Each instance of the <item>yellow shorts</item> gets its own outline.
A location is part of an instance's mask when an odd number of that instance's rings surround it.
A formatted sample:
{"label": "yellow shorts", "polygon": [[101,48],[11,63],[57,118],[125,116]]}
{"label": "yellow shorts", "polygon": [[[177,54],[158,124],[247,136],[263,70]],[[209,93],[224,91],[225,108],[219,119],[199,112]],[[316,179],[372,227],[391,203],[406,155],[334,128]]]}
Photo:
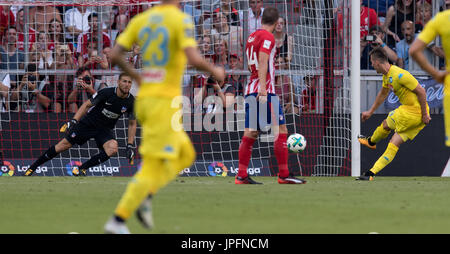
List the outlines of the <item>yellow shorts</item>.
{"label": "yellow shorts", "polygon": [[[418,133],[426,126],[422,121],[422,116],[420,108],[415,107],[411,106],[401,105],[396,109],[390,112],[386,120],[388,127],[398,133],[405,142],[408,140],[413,140]],[[429,108],[427,108],[428,112],[429,114]]]}
{"label": "yellow shorts", "polygon": [[173,99],[169,98],[146,97],[144,98],[137,98],[135,104],[135,109],[136,117],[142,127],[142,138],[139,150],[140,154],[144,157],[156,157],[170,159],[176,159],[180,152],[180,147],[187,142],[191,145],[191,141],[183,129],[181,121],[182,110],[179,104],[172,103]]}

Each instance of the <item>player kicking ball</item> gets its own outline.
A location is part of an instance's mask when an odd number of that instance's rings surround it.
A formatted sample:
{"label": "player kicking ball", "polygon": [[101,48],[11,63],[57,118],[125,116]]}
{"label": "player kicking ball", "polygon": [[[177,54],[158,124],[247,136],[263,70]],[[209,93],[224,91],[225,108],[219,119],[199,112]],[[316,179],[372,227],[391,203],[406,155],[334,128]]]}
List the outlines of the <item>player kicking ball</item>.
{"label": "player kicking ball", "polygon": [[[130,76],[122,73],[119,78],[117,87],[113,87],[101,89],[82,105],[71,120],[62,127],[60,131],[65,132],[66,136],[58,143],[51,147],[34,162],[27,170],[24,175],[31,176],[35,171],[37,167],[52,159],[62,152],[68,150],[75,144],[81,145],[87,142],[89,139],[94,138],[100,151],[100,152],[81,165],[78,170],[80,175],[86,176],[88,169],[104,162],[117,153],[118,149],[118,144],[113,135],[113,129],[119,119],[124,113],[128,114],[129,123],[128,128],[128,135],[127,156],[131,164],[133,164],[134,154],[133,144],[135,138],[137,123],[133,113],[134,103],[134,96],[130,94],[132,80]],[[86,82],[80,77],[77,82]],[[76,172],[76,168],[72,172]]]}
{"label": "player kicking ball", "polygon": [[370,118],[375,111],[383,102],[389,94],[389,90],[393,90],[394,94],[398,97],[401,104],[398,108],[390,112],[388,116],[370,137],[359,136],[358,139],[361,144],[372,149],[376,149],[376,145],[379,141],[388,137],[393,129],[395,132],[390,141],[386,150],[371,168],[355,180],[366,180],[371,181],[375,175],[388,165],[394,158],[401,144],[409,140],[413,140],[418,133],[430,122],[429,108],[426,99],[426,93],[424,89],[414,77],[407,71],[389,63],[387,56],[381,48],[376,48],[370,52],[370,59],[373,67],[378,73],[383,74],[382,83],[382,87],[373,104],[369,111],[362,112],[361,118],[363,122]]}
{"label": "player kicking ball", "polygon": [[[275,28],[279,17],[278,10],[273,7],[269,7],[264,10],[261,23],[263,27],[250,35],[247,41],[246,50],[248,65],[251,75],[249,82],[245,90],[246,105],[245,106],[245,125],[244,134],[239,149],[239,169],[235,179],[235,184],[262,184],[251,179],[247,172],[252,152],[252,148],[255,141],[258,137],[260,130],[272,123],[278,127],[278,132],[275,138],[274,147],[274,151],[279,167],[278,183],[283,184],[305,184],[305,180],[296,178],[289,173],[288,166],[287,131],[282,106],[279,102],[279,97],[275,94],[274,81],[274,59],[276,51],[274,35],[272,33]],[[266,124],[260,119],[266,117]]]}

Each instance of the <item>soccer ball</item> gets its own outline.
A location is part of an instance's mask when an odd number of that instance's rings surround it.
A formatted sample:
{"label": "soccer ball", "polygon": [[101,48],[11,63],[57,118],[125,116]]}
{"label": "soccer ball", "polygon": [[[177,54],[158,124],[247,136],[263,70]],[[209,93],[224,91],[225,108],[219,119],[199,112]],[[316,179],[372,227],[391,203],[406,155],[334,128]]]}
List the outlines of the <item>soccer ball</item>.
{"label": "soccer ball", "polygon": [[80,174],[79,167],[78,166],[74,166],[72,169],[72,172],[73,176],[79,176]]}
{"label": "soccer ball", "polygon": [[289,151],[296,153],[301,152],[306,148],[307,142],[303,135],[297,133],[293,133],[295,134],[290,135],[287,140],[287,147]]}

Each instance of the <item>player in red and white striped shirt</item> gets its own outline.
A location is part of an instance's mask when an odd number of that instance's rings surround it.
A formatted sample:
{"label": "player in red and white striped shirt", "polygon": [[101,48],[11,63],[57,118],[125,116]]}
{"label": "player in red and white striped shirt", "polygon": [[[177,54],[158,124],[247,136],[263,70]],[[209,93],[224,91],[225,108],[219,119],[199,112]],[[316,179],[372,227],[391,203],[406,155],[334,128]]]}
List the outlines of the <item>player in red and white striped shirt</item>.
{"label": "player in red and white striped shirt", "polygon": [[239,170],[235,180],[235,184],[260,184],[249,177],[247,171],[251,156],[253,145],[261,130],[267,130],[274,120],[273,126],[278,127],[278,133],[275,128],[274,152],[279,166],[278,183],[283,184],[302,184],[307,182],[305,180],[296,178],[290,175],[288,168],[287,132],[282,105],[278,97],[275,93],[274,64],[276,48],[274,35],[272,33],[275,28],[279,17],[278,10],[272,7],[268,7],[264,11],[262,18],[262,28],[252,33],[247,40],[246,51],[248,66],[251,73],[250,81],[245,89],[245,127],[244,134],[239,149]]}

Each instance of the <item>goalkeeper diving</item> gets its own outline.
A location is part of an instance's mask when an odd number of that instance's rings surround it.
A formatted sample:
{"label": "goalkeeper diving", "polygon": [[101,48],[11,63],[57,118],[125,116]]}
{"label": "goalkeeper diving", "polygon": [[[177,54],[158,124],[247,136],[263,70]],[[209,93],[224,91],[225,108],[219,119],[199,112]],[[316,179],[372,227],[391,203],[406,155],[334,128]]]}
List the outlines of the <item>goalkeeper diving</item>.
{"label": "goalkeeper diving", "polygon": [[[35,161],[27,170],[24,175],[31,176],[35,171],[37,167],[52,159],[62,152],[66,151],[76,144],[82,145],[92,138],[94,138],[98,147],[100,152],[92,157],[78,168],[79,175],[86,176],[89,168],[100,164],[106,161],[118,152],[118,143],[114,137],[113,130],[118,120],[123,114],[127,113],[128,117],[128,131],[127,154],[130,164],[133,164],[134,156],[134,143],[137,125],[137,122],[133,112],[135,98],[130,92],[132,80],[129,75],[123,73],[119,75],[117,87],[112,87],[101,89],[88,100],[82,104],[72,119],[61,127],[60,132],[65,132],[65,137],[55,145],[52,146]],[[76,82],[85,82],[81,76]],[[71,172],[77,172],[76,168]]]}

